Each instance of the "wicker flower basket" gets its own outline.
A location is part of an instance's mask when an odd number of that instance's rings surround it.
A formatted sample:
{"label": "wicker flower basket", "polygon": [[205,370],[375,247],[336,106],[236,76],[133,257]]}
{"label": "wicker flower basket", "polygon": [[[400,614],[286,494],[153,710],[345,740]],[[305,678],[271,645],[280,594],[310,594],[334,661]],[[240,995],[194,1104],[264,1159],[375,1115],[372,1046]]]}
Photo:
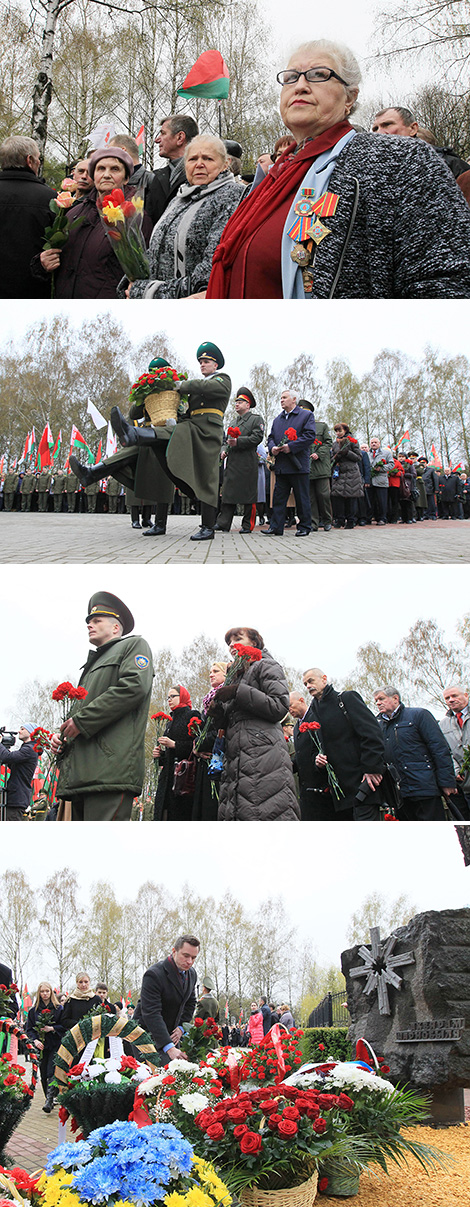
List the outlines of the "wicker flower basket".
{"label": "wicker flower basket", "polygon": [[242,1207],[312,1207],[317,1194],[318,1172],[316,1171],[308,1180],[296,1187],[286,1189],[270,1190],[262,1190],[255,1186],[251,1188],[244,1188],[239,1195]]}
{"label": "wicker flower basket", "polygon": [[146,396],[145,401],[145,410],[153,426],[164,426],[167,419],[172,418],[176,420],[178,407],[180,402],[180,394],[175,390],[168,389],[157,393],[151,393]]}

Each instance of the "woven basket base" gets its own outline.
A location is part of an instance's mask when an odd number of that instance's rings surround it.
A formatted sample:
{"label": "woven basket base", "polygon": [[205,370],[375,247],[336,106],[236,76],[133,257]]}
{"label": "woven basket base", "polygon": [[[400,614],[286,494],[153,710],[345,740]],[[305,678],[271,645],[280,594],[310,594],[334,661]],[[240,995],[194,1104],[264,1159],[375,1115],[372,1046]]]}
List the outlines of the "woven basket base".
{"label": "woven basket base", "polygon": [[318,1179],[318,1175],[316,1171],[307,1181],[296,1187],[276,1190],[261,1190],[257,1187],[245,1188],[240,1192],[240,1200],[243,1207],[311,1207],[316,1197]]}
{"label": "woven basket base", "polygon": [[145,410],[153,426],[164,426],[167,419],[172,418],[176,420],[180,397],[178,392],[174,390],[166,390],[159,393],[151,394],[147,395],[145,402]]}

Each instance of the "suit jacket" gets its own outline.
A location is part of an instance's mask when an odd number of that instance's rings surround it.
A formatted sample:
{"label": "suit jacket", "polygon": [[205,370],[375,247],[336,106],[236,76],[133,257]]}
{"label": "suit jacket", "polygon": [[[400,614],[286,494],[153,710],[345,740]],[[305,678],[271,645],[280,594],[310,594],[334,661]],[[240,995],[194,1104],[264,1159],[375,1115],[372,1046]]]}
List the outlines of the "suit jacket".
{"label": "suit jacket", "polygon": [[149,967],[143,977],[140,1000],[137,1005],[134,1017],[151,1035],[158,1049],[163,1050],[166,1045],[171,1044],[171,1033],[175,1027],[191,1021],[196,1004],[196,972],[193,967],[186,972],[184,986],[180,973],[171,956]]}
{"label": "suit jacket", "polygon": [[291,452],[287,454],[282,452],[277,455],[275,469],[276,474],[309,473],[310,461],[310,449],[316,434],[314,415],[297,404],[286,418],[283,412],[274,419],[268,439],[268,447],[269,451],[280,444],[287,429],[294,428],[297,434],[297,439],[289,445]]}
{"label": "suit jacket", "polygon": [[181,184],[185,183],[187,179],[184,164],[182,160],[170,180],[170,164],[156,171],[148,188],[145,204],[145,210],[149,215],[154,225],[158,222],[169,203],[175,196]]}

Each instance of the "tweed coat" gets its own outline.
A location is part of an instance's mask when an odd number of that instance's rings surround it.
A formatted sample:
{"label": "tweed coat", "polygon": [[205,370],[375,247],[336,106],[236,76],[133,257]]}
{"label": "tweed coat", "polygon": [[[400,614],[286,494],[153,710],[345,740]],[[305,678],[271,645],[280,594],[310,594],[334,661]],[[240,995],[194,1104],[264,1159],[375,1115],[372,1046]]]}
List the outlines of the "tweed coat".
{"label": "tweed coat", "polygon": [[222,502],[230,504],[242,503],[247,504],[257,502],[258,492],[258,462],[257,447],[262,440],[264,427],[260,416],[251,409],[242,416],[237,416],[236,425],[240,430],[241,435],[237,439],[236,448],[228,448],[222,491]]}
{"label": "tweed coat", "polygon": [[79,731],[79,736],[66,745],[64,754],[59,756],[60,771],[57,794],[60,799],[71,799],[85,792],[104,792],[116,790],[138,794],[142,788],[145,766],[145,752],[144,745],[153,676],[152,652],[146,640],[139,636],[132,635],[113,640],[90,652],[79,681],[88,693],[85,699],[76,701],[70,712]]}
{"label": "tweed coat", "polygon": [[[218,176],[212,185],[196,186],[183,185],[174,199],[170,203],[153,229],[148,250],[150,280],[139,280],[133,283],[130,293],[131,298],[145,297],[164,298],[186,297],[205,289],[209,280],[214,252],[226,223],[240,201],[240,190],[228,168]],[[202,204],[197,208],[187,230],[184,261],[178,275],[175,269],[175,242],[178,236],[178,228],[190,209],[202,200]],[[214,188],[218,181],[223,182],[222,187]]]}
{"label": "tweed coat", "polygon": [[360,468],[362,461],[362,454],[357,441],[352,444],[346,436],[345,438],[334,442],[332,448],[333,469],[331,483],[331,496],[336,495],[347,498],[361,497],[364,493],[363,480]]}
{"label": "tweed coat", "polygon": [[184,982],[172,958],[168,957],[148,968],[143,977],[140,997],[133,1018],[150,1033],[157,1048],[161,1051],[172,1042],[171,1033],[176,1027],[191,1022],[196,1004],[196,995],[195,991],[197,976],[195,968],[187,970]]}
{"label": "tweed coat", "polygon": [[357,133],[339,155],[329,182],[329,190],[340,197],[336,212],[326,223],[332,234],[322,240],[315,254],[312,298],[408,298],[470,297],[470,209],[445,163],[435,154],[434,149],[418,139]]}
{"label": "tweed coat", "polygon": [[300,819],[300,810],[296,795],[291,761],[280,723],[289,709],[289,689],[282,669],[265,648],[262,659],[250,665],[239,682],[235,698],[225,707],[225,763],[221,781],[218,820],[251,821],[263,821],[267,820],[292,821]]}

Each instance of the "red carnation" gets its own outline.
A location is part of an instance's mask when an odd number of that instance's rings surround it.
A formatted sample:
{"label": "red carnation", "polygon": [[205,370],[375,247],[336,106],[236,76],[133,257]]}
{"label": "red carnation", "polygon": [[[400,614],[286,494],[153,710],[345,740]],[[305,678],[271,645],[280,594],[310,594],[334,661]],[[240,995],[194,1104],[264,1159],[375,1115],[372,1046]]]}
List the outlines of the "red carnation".
{"label": "red carnation", "polygon": [[151,719],[154,720],[170,720],[172,719],[170,715],[162,711],[160,711],[156,713],[151,715]]}
{"label": "red carnation", "polygon": [[285,435],[287,438],[289,442],[293,442],[297,440],[297,433],[295,429],[290,427],[291,428],[286,429],[285,431]]}
{"label": "red carnation", "polygon": [[[303,733],[312,730],[317,730],[321,728],[320,723],[313,721],[315,722],[302,722],[299,727],[299,732]],[[321,1047],[324,1051],[324,1047],[321,1045],[318,1046]]]}
{"label": "red carnation", "polygon": [[134,1070],[138,1068],[138,1063],[132,1056],[123,1055],[121,1059],[120,1070],[129,1069]]}
{"label": "red carnation", "polygon": [[88,695],[88,691],[82,686],[78,686],[72,689],[69,693],[70,699],[84,699]]}
{"label": "red carnation", "polygon": [[227,431],[227,433],[228,437],[236,439],[241,435],[241,430],[237,427],[229,427]]}
{"label": "red carnation", "polygon": [[172,1085],[174,1084],[176,1080],[174,1076],[173,1076],[169,1074],[162,1080],[162,1085]]}
{"label": "red carnation", "polygon": [[262,1149],[262,1140],[259,1134],[247,1130],[242,1137],[240,1141],[240,1149],[245,1155],[257,1153]]}
{"label": "red carnation", "polygon": [[69,1076],[80,1076],[82,1073],[85,1067],[84,1063],[82,1063],[69,1068]]}
{"label": "red carnation", "polygon": [[325,1052],[325,1045],[320,1043],[319,1042],[318,1047],[319,1051],[323,1052],[324,1050]]}
{"label": "red carnation", "polygon": [[298,1130],[297,1123],[293,1120],[289,1118],[282,1118],[278,1125],[278,1133],[283,1136],[290,1137],[296,1134]]}
{"label": "red carnation", "polygon": [[253,647],[239,643],[234,643],[232,648],[239,657],[247,657],[251,661],[259,661],[262,657],[262,651],[254,647]]}

